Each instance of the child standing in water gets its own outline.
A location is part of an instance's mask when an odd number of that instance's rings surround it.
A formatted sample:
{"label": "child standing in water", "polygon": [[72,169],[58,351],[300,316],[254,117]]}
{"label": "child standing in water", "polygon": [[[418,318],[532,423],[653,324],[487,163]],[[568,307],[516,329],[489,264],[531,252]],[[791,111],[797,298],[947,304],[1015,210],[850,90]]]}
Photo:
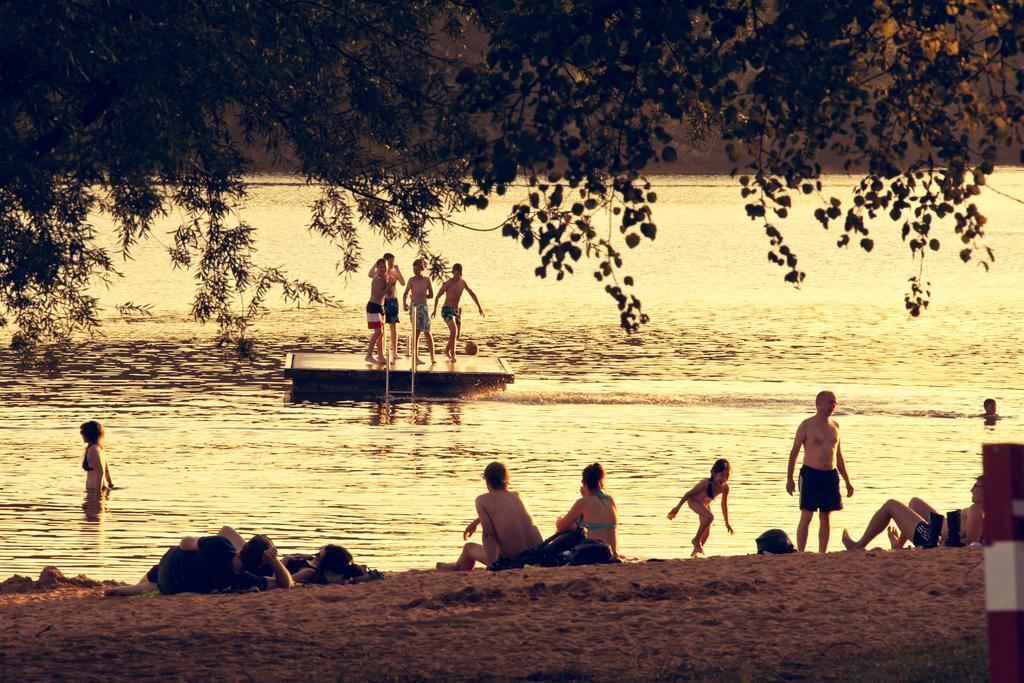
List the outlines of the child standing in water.
{"label": "child standing in water", "polygon": [[87,472],[86,488],[89,490],[102,491],[104,487],[104,478],[106,482],[106,488],[114,489],[102,442],[106,432],[98,421],[88,421],[80,425],[80,433],[86,446],[81,467]]}
{"label": "child standing in water", "polygon": [[732,534],[733,530],[729,522],[728,515],[727,500],[729,491],[728,482],[730,474],[730,463],[725,459],[717,459],[713,465],[709,477],[701,480],[681,498],[679,502],[667,515],[668,519],[673,520],[684,503],[688,504],[700,520],[698,530],[692,541],[693,547],[692,558],[703,554],[703,547],[707,542],[714,517],[710,509],[712,500],[721,493],[721,508],[727,531]]}

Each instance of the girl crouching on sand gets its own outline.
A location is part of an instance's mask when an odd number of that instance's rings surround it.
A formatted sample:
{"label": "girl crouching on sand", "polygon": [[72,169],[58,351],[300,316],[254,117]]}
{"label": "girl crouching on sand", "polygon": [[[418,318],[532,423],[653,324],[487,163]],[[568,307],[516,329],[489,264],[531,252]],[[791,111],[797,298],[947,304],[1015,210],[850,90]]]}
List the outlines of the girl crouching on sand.
{"label": "girl crouching on sand", "polygon": [[721,494],[721,508],[727,531],[732,534],[733,530],[729,522],[727,503],[729,488],[727,483],[730,475],[730,463],[725,459],[717,459],[711,469],[710,477],[701,480],[681,498],[679,502],[667,515],[668,519],[673,520],[683,504],[687,503],[700,520],[698,531],[692,541],[693,547],[691,558],[703,554],[703,547],[707,542],[714,517],[710,510],[711,502],[717,495]]}

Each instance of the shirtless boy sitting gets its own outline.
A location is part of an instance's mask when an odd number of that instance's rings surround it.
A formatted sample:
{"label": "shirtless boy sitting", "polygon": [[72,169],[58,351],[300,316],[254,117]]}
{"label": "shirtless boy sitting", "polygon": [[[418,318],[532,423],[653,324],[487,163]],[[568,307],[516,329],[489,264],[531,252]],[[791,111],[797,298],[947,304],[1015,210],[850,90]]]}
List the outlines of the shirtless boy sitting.
{"label": "shirtless boy sitting", "polygon": [[797,548],[801,553],[805,550],[810,522],[816,510],[819,515],[819,552],[827,552],[830,533],[830,512],[843,509],[839,488],[839,477],[844,478],[848,497],[853,495],[854,489],[847,474],[841,448],[839,425],[830,418],[837,405],[836,395],[829,391],[821,391],[816,398],[816,414],[804,420],[798,427],[788,462],[786,491],[792,496],[796,487],[793,476],[796,459],[802,446],[804,457],[799,476],[800,507],[801,515],[797,531]]}
{"label": "shirtless boy sitting", "polygon": [[[897,526],[896,530],[890,529],[888,534],[893,549],[902,547],[908,540],[918,547],[936,545],[940,539],[931,539],[929,519],[932,514],[938,514],[932,507],[919,498],[912,498],[908,506],[891,498],[873,515],[860,540],[854,541],[847,531],[843,531],[843,543],[848,550],[863,549],[892,522]],[[971,489],[972,500],[971,505],[961,510],[960,515],[962,532],[961,537],[962,542],[968,545],[981,540],[983,533],[984,512],[983,507],[983,477],[979,475]],[[940,536],[944,540],[949,534],[948,521],[944,519]]]}
{"label": "shirtless boy sitting", "polygon": [[504,463],[492,462],[486,468],[483,476],[486,482],[488,492],[477,497],[476,506],[478,517],[464,530],[464,540],[475,534],[478,523],[483,525],[483,544],[468,542],[464,545],[461,555],[454,563],[437,563],[437,569],[452,570],[469,570],[478,562],[488,566],[500,557],[511,558],[523,551],[542,542],[541,535],[530,514],[517,492],[508,490],[509,475]]}
{"label": "shirtless boy sitting", "polygon": [[456,343],[461,334],[461,320],[462,310],[459,305],[463,291],[467,292],[476,304],[481,317],[485,315],[475,294],[462,277],[462,265],[457,263],[452,266],[452,278],[439,289],[432,316],[436,317],[438,303],[441,299],[441,295],[445,294],[444,303],[441,310],[442,318],[448,326],[450,335],[445,350],[445,356],[453,363],[456,359]]}
{"label": "shirtless boy sitting", "polygon": [[[432,283],[429,278],[423,276],[424,263],[422,259],[416,259],[413,263],[414,276],[409,279],[403,297],[404,310],[410,312],[410,319],[415,331],[412,343],[412,352],[415,363],[423,363],[418,358],[418,342],[420,333],[424,334],[430,354],[430,365],[436,364],[433,338],[430,332],[430,319],[427,309],[427,299],[433,297]],[[409,302],[411,296],[411,305]]]}

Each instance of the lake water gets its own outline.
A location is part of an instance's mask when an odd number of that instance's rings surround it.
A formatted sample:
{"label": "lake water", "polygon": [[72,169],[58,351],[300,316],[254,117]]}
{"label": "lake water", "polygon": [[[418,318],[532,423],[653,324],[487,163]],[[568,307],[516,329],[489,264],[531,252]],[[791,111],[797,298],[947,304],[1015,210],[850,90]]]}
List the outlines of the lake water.
{"label": "lake water", "polygon": [[[710,554],[752,553],[756,536],[771,526],[795,531],[798,503],[784,492],[787,456],[797,424],[812,412],[815,393],[827,387],[838,394],[844,453],[857,493],[833,519],[832,550],[841,549],[840,528],[860,529],[883,500],[920,495],[941,510],[965,504],[984,442],[1023,440],[1024,356],[1020,343],[1024,306],[1024,228],[1021,204],[988,191],[981,200],[996,261],[991,272],[959,261],[952,233],[939,233],[946,249],[927,258],[934,302],[922,319],[910,319],[901,305],[907,278],[915,269],[894,225],[878,222],[873,253],[834,248],[838,234],[825,234],[811,216],[813,205],[797,205],[785,234],[809,276],[802,290],[792,289],[767,261],[763,230],[746,218],[735,181],[722,177],[658,178],[658,238],[627,255],[651,324],[632,338],[620,332],[616,308],[586,268],[562,283],[534,278],[535,255],[494,233],[438,229],[433,242],[450,258],[464,263],[466,279],[481,299],[487,318],[466,307],[464,336],[512,363],[518,378],[506,393],[490,398],[383,406],[372,402],[320,406],[284,402],[283,355],[294,350],[354,352],[365,349],[366,276],[337,277],[338,255],[304,230],[313,191],[272,177],[255,187],[241,214],[258,229],[259,259],[316,282],[341,302],[338,308],[290,309],[280,302],[256,325],[256,358],[241,362],[213,346],[214,329],[189,322],[192,276],[169,267],[164,248],[174,215],[121,267],[127,278],[99,294],[105,303],[152,303],[154,317],[137,323],[107,318],[98,337],[81,345],[57,372],[23,371],[6,348],[0,353],[0,466],[0,577],[56,565],[66,572],[134,581],[183,535],[213,533],[222,524],[269,534],[283,551],[313,551],[324,542],[344,543],[360,562],[386,570],[429,567],[457,556],[487,462],[504,460],[545,536],[577,497],[581,469],[594,460],[606,466],[608,490],[620,504],[620,551],[633,558],[686,556],[697,520],[685,511],[672,523],[664,515],[720,456],[732,461],[731,537],[717,516],[706,551]],[[86,499],[78,424],[97,418],[107,427],[107,452],[116,488],[105,500]],[[1024,198],[1024,172],[1003,172],[991,178],[993,187]],[[975,417],[985,397],[997,398],[1004,420],[989,428]],[[475,227],[497,226],[508,203],[462,217]],[[851,178],[830,177],[827,189],[846,195]],[[393,245],[399,264],[409,273],[413,251]],[[379,239],[365,235],[367,258],[385,250]]]}

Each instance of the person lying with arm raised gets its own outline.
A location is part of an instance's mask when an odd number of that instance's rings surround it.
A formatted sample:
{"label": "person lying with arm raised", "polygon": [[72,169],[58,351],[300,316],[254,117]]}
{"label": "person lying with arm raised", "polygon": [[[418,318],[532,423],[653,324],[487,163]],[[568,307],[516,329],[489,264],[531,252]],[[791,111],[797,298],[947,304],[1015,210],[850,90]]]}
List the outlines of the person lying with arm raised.
{"label": "person lying with arm raised", "polygon": [[[128,596],[156,590],[165,595],[170,595],[187,592],[210,593],[217,591],[254,589],[262,591],[278,588],[290,588],[293,584],[292,577],[278,557],[276,548],[267,536],[255,535],[245,544],[240,544],[241,538],[231,527],[223,527],[218,535],[202,537],[184,537],[177,546],[170,548],[156,565],[135,585],[115,587],[104,592],[108,596]],[[265,565],[269,566],[273,575],[270,579],[255,574]]]}

